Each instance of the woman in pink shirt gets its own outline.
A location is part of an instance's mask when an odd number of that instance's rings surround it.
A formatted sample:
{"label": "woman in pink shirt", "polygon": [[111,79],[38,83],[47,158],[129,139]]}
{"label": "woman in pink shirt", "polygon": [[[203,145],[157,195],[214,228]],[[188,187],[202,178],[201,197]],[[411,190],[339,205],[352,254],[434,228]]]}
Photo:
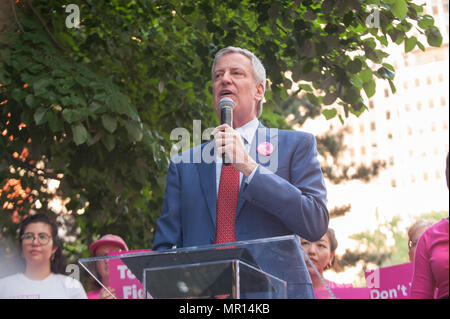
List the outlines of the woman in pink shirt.
{"label": "woman in pink shirt", "polygon": [[427,229],[434,224],[434,221],[425,219],[421,219],[417,221],[408,229],[408,253],[410,262],[414,263],[415,259],[415,252],[418,241],[420,237],[425,231]]}
{"label": "woman in pink shirt", "polygon": [[[96,257],[108,256],[110,252],[115,251],[127,251],[128,248],[125,242],[120,236],[109,234],[107,234],[91,244],[89,248],[92,254]],[[108,286],[108,289],[111,293],[109,293],[106,289],[102,288],[97,282],[98,289],[91,291],[87,294],[88,299],[112,299],[116,297],[110,294],[115,294],[115,290],[109,286],[109,265],[108,260],[101,260],[96,262],[96,269],[101,280],[104,285]]]}
{"label": "woman in pink shirt", "polygon": [[341,284],[330,281],[323,278],[323,272],[333,266],[335,261],[335,251],[338,244],[336,239],[334,229],[329,228],[327,232],[319,241],[311,242],[305,239],[301,239],[301,244],[303,249],[308,256],[315,268],[315,269],[310,265],[309,261],[305,261],[313,284],[313,288],[317,299],[332,298],[322,281],[322,278],[331,290],[335,288],[353,288],[352,284]]}
{"label": "woman in pink shirt", "polygon": [[[449,298],[449,221],[448,216],[430,227],[423,233],[418,242],[415,254],[414,272],[411,290],[411,297],[415,299],[433,299],[435,296],[435,289],[438,289],[436,299]],[[446,171],[447,185],[449,187],[449,155],[447,155]]]}
{"label": "woman in pink shirt", "polygon": [[438,288],[437,299],[449,298],[449,222],[448,218],[444,218],[439,222],[427,229],[421,236],[417,245],[415,256],[414,272],[411,291],[411,297],[415,299],[433,299],[435,295],[435,289]]}

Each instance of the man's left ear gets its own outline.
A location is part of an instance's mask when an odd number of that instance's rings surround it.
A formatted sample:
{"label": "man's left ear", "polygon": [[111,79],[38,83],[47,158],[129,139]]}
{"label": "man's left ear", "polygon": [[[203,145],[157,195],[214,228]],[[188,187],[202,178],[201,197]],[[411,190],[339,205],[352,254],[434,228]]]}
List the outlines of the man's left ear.
{"label": "man's left ear", "polygon": [[255,97],[259,100],[261,100],[264,96],[264,91],[265,91],[263,83],[258,83],[256,87],[257,90],[256,93]]}

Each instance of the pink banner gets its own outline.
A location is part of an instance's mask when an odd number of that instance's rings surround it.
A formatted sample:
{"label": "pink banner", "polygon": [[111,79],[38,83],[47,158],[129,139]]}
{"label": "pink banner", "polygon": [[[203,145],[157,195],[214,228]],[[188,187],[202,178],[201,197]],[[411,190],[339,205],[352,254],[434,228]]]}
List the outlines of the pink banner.
{"label": "pink banner", "polygon": [[366,285],[370,290],[370,299],[410,299],[410,290],[414,267],[414,263],[407,263],[393,266],[379,268],[374,270],[365,272],[366,281]]}
{"label": "pink banner", "polygon": [[[115,289],[115,294],[116,298],[121,299],[143,299],[143,289],[142,285],[139,281],[123,262],[120,258],[109,259],[109,283],[110,287]],[[135,253],[140,252],[151,251],[151,249],[145,249],[143,250],[135,250],[116,252],[112,252],[109,254],[110,256],[122,254]]]}
{"label": "pink banner", "polygon": [[[357,288],[350,287],[346,288],[331,288],[332,292],[337,299],[370,299],[370,289],[366,288]],[[316,299],[331,299],[331,296],[327,289],[317,289],[313,291],[315,292]]]}
{"label": "pink banner", "polygon": [[336,298],[341,299],[370,299],[370,291],[369,289],[364,287],[365,288],[337,288],[331,289]]}

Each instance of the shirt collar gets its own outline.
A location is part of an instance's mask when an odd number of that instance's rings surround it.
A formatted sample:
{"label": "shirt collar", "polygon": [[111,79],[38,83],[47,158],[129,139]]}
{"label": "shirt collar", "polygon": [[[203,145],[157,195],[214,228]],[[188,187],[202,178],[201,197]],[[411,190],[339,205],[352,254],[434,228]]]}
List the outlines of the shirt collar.
{"label": "shirt collar", "polygon": [[255,135],[255,133],[259,125],[259,120],[255,116],[255,118],[244,125],[236,129],[236,130],[246,142],[247,142],[250,146]]}

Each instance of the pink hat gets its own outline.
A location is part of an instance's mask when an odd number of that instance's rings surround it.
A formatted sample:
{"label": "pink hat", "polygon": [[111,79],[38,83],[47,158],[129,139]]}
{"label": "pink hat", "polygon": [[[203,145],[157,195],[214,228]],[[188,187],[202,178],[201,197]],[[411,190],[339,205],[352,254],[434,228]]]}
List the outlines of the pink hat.
{"label": "pink hat", "polygon": [[89,248],[92,254],[94,255],[95,251],[98,247],[106,244],[110,244],[118,246],[121,250],[128,250],[128,248],[124,240],[120,237],[116,235],[108,234],[103,236],[96,241],[91,244]]}

